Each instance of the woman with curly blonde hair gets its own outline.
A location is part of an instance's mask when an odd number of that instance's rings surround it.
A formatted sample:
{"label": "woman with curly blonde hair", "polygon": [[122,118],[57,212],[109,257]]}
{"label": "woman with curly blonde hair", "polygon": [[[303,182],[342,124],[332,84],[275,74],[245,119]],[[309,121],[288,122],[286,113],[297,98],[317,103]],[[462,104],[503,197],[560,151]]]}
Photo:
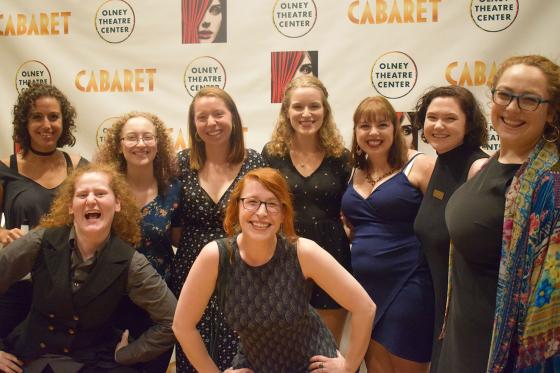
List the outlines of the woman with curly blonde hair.
{"label": "woman with curly blonde hair", "polygon": [[[293,80],[287,85],[276,126],[270,142],[265,145],[262,154],[272,167],[278,169],[286,178],[292,192],[296,209],[296,230],[298,235],[315,241],[324,248],[346,269],[350,271],[350,253],[349,244],[339,217],[340,213],[340,202],[350,174],[349,161],[349,153],[344,147],[342,138],[335,124],[328,100],[328,93],[321,81],[312,76],[302,76]],[[347,312],[320,288],[316,286],[310,302],[316,309],[339,343],[341,338]]]}
{"label": "woman with curly blonde hair", "polygon": [[[119,171],[123,173],[135,200],[135,204],[141,211],[141,240],[137,248],[140,253],[144,254],[161,276],[168,282],[173,256],[172,243],[177,247],[181,232],[179,217],[179,197],[181,186],[176,178],[176,159],[166,126],[155,114],[133,111],[119,117],[108,132],[98,158],[102,162],[115,163]],[[122,306],[120,326],[131,330],[132,336],[136,338],[153,324],[145,312],[130,302],[126,302]],[[146,370],[152,372],[165,372],[169,361],[171,350],[155,363]]]}
{"label": "woman with curly blonde hair", "polygon": [[[18,372],[22,371],[107,372],[137,372],[135,364],[154,359],[173,346],[174,339],[171,327],[176,300],[162,279],[144,257],[131,246],[140,240],[139,225],[140,215],[123,177],[108,164],[92,164],[79,169],[65,181],[49,213],[42,221],[40,226],[0,251],[0,293],[4,292],[11,284],[27,273],[31,273],[33,288],[33,304],[26,320],[7,337],[0,346],[0,365],[3,371]],[[137,339],[129,344],[127,330],[121,333],[114,328],[113,320],[118,311],[118,304],[127,296],[148,313],[155,324]]]}

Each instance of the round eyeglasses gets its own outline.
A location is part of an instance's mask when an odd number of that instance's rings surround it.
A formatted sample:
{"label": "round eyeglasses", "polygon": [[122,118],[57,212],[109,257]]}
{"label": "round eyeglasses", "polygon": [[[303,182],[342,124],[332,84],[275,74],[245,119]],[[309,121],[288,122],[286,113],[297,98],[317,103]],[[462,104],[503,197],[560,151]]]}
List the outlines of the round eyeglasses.
{"label": "round eyeglasses", "polygon": [[154,145],[156,142],[156,137],[152,134],[144,134],[143,136],[139,137],[139,136],[131,134],[121,138],[121,140],[125,146],[130,147],[136,146],[140,141],[143,141],[145,145],[150,146]]}

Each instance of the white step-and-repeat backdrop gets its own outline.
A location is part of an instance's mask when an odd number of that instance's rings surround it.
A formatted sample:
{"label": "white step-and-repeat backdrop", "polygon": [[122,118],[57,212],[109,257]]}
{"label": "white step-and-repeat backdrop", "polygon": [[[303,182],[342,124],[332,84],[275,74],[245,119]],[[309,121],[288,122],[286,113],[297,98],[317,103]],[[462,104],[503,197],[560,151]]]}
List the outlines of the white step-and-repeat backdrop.
{"label": "white step-and-repeat backdrop", "polygon": [[[277,116],[284,85],[297,74],[316,74],[327,86],[336,121],[348,145],[351,138],[353,111],[361,99],[370,95],[382,95],[390,99],[397,111],[410,111],[421,93],[431,86],[457,84],[471,89],[487,109],[490,95],[487,85],[500,61],[514,54],[542,54],[556,61],[560,61],[560,0],[176,0],[156,1],[114,0],[3,0],[0,9],[0,158],[12,153],[12,108],[19,91],[33,80],[53,83],[64,92],[77,109],[77,144],[73,150],[91,159],[113,118],[130,110],[150,111],[161,117],[170,129],[177,150],[187,147],[187,109],[195,92],[203,86],[213,85],[225,88],[237,102],[244,122],[248,146],[260,150],[269,137]],[[490,150],[496,150],[497,138],[492,131]]]}

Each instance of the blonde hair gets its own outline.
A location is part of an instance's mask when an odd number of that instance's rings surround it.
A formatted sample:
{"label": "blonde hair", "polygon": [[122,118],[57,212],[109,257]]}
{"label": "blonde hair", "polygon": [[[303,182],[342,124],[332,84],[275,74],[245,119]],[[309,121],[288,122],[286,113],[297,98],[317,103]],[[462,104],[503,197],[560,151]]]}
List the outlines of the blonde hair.
{"label": "blonde hair", "polygon": [[278,119],[270,141],[267,145],[267,149],[268,153],[274,156],[286,156],[289,152],[289,148],[293,140],[294,132],[288,116],[288,112],[291,102],[291,98],[294,90],[298,88],[314,88],[321,92],[322,99],[322,103],[324,110],[324,119],[318,134],[321,147],[325,150],[327,156],[340,157],[344,152],[344,145],[342,137],[337,128],[332,114],[332,110],[328,101],[328,92],[326,88],[319,79],[310,75],[305,75],[293,79],[286,87]]}
{"label": "blonde hair", "polygon": [[80,177],[89,173],[103,173],[109,176],[110,180],[109,185],[121,207],[120,211],[115,212],[111,228],[113,232],[123,240],[134,246],[140,242],[141,236],[140,228],[141,214],[137,206],[133,197],[130,193],[128,184],[121,173],[117,171],[113,164],[91,163],[82,167],[76,169],[64,182],[60,188],[51,206],[49,213],[41,219],[40,226],[48,228],[56,227],[71,226],[74,219],[69,211],[69,207],[72,203],[75,192],[75,186]]}
{"label": "blonde hair", "polygon": [[97,161],[104,163],[114,163],[119,171],[126,174],[127,164],[121,150],[121,133],[124,126],[130,119],[138,117],[145,118],[154,125],[157,142],[157,152],[153,164],[153,170],[158,186],[158,192],[162,194],[166,192],[170,179],[177,175],[177,162],[176,157],[171,140],[166,127],[162,120],[154,114],[143,112],[133,111],[119,117],[107,132],[104,143],[97,157]]}

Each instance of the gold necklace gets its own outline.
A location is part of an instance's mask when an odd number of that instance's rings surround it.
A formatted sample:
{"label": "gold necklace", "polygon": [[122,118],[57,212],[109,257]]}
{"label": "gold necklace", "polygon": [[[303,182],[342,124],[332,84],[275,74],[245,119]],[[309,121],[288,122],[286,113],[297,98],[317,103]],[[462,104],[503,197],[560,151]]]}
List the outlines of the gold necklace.
{"label": "gold necklace", "polygon": [[366,171],[366,175],[365,177],[367,182],[373,187],[381,180],[390,175],[394,173],[397,170],[394,168],[389,171],[385,173],[380,176],[376,177],[372,177],[369,172],[369,169],[367,173]]}

